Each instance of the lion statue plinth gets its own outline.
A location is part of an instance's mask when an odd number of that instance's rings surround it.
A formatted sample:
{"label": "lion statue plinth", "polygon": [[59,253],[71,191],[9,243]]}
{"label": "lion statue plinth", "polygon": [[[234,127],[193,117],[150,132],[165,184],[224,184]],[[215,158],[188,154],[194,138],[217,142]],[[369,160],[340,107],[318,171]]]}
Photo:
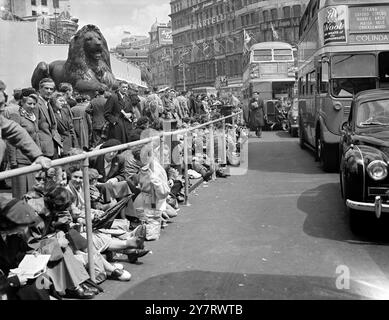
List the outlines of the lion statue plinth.
{"label": "lion statue plinth", "polygon": [[99,88],[107,86],[111,89],[116,80],[111,70],[110,57],[108,46],[106,41],[99,28],[93,25],[86,25],[75,34],[71,40],[68,53],[68,57],[66,61],[55,61],[49,64],[45,62],[40,62],[33,73],[31,81],[33,87],[38,90],[40,80],[46,77],[52,78],[58,87],[59,83],[66,82],[71,83],[74,89],[80,93],[93,95]]}

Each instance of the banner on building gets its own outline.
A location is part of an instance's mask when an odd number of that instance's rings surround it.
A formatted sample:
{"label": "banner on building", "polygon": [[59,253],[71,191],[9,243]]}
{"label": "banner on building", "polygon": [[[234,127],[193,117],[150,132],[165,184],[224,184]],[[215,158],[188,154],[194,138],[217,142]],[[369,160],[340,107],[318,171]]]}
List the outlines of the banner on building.
{"label": "banner on building", "polygon": [[172,35],[172,31],[170,27],[160,27],[158,28],[159,44],[162,45],[166,45],[173,44]]}

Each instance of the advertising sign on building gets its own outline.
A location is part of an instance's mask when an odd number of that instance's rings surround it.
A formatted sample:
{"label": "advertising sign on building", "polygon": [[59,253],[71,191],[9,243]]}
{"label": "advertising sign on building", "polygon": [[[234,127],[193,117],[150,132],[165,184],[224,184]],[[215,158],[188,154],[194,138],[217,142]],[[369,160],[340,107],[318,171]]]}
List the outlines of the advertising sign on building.
{"label": "advertising sign on building", "polygon": [[158,29],[159,43],[160,45],[173,44],[172,36],[172,32],[171,28],[167,27],[159,27]]}
{"label": "advertising sign on building", "polygon": [[350,43],[358,44],[359,43],[387,43],[389,40],[389,6],[368,6],[364,7],[350,7]]}
{"label": "advertising sign on building", "polygon": [[342,5],[338,6],[333,6],[326,8],[319,13],[319,27],[325,44],[334,43],[347,43],[347,37],[348,15],[348,10],[347,6]]}

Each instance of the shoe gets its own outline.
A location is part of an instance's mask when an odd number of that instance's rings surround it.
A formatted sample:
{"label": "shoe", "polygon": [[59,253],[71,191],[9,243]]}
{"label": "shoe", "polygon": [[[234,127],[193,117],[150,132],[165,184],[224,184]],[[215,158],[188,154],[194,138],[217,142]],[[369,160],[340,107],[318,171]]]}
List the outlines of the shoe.
{"label": "shoe", "polygon": [[113,262],[114,260],[114,252],[110,251],[106,251],[106,260],[109,262]]}
{"label": "shoe", "polygon": [[222,171],[218,170],[217,172],[216,170],[216,176],[220,178],[226,178],[229,176]]}
{"label": "shoe", "polygon": [[130,281],[131,277],[131,275],[128,271],[124,270],[116,269],[108,276],[108,279],[114,280],[125,281]]}
{"label": "shoe", "polygon": [[207,182],[211,180],[213,173],[212,169],[211,171],[210,169],[208,172],[203,175],[204,182],[205,181]]}
{"label": "shoe", "polygon": [[124,270],[124,266],[122,264],[118,263],[114,263],[113,265],[115,268],[116,269],[120,270]]}
{"label": "shoe", "polygon": [[79,286],[85,291],[87,291],[91,292],[95,295],[99,294],[101,292],[96,288],[91,286],[85,283],[83,283]]}
{"label": "shoe", "polygon": [[127,250],[126,252],[128,259],[129,263],[136,263],[138,259],[146,255],[150,252],[150,250],[142,249],[129,249],[131,250]]}
{"label": "shoe", "polygon": [[95,296],[95,294],[88,290],[85,290],[81,287],[79,287],[75,289],[67,289],[66,292],[65,298],[74,299],[93,299]]}

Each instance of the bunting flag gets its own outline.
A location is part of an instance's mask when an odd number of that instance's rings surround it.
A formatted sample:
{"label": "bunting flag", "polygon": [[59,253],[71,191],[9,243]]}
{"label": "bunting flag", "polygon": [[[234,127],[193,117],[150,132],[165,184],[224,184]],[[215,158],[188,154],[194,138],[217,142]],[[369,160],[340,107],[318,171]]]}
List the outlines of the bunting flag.
{"label": "bunting flag", "polygon": [[271,27],[273,35],[274,40],[279,40],[279,36],[277,32],[274,27],[273,23],[271,21]]}
{"label": "bunting flag", "polygon": [[224,47],[218,40],[214,39],[214,48],[215,52],[220,53],[221,53],[222,49],[224,53],[225,52],[225,48]]}
{"label": "bunting flag", "polygon": [[249,36],[249,32],[248,34],[244,28],[243,36],[244,44],[244,52],[248,52],[250,48],[249,49],[249,45],[252,39],[250,35]]}
{"label": "bunting flag", "polygon": [[210,51],[211,48],[210,48],[209,44],[205,41],[204,43],[203,41],[203,46],[202,51],[204,55],[204,56],[208,58]]}
{"label": "bunting flag", "polygon": [[197,46],[195,42],[192,42],[191,58],[191,62],[194,62],[196,59],[198,55],[199,50],[200,50],[198,46]]}

